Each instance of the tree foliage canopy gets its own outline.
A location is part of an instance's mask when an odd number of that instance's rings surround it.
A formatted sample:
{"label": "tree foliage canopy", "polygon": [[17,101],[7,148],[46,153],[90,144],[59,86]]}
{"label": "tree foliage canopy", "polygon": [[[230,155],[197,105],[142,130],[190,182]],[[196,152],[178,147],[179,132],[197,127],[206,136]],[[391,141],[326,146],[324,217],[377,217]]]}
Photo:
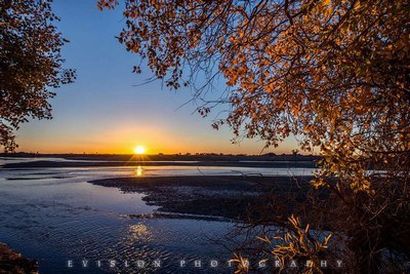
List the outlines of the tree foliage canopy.
{"label": "tree foliage canopy", "polygon": [[[185,69],[189,68],[195,73],[207,72],[215,63],[218,67],[217,72],[226,78],[226,84],[231,87],[228,97],[233,109],[227,118],[218,122],[216,127],[227,122],[238,136],[244,132],[247,137],[261,136],[270,145],[276,145],[292,133],[300,138],[301,148],[307,151],[317,148],[324,158],[313,185],[317,187],[327,186],[341,199],[343,206],[340,221],[346,225],[335,229],[346,233],[368,252],[363,264],[370,264],[371,253],[391,243],[379,235],[406,235],[410,239],[408,229],[400,232],[394,230],[409,224],[408,217],[398,221],[400,214],[408,214],[410,194],[408,184],[410,161],[410,25],[409,18],[410,2],[406,0],[301,0],[257,1],[217,0],[213,1],[195,0],[125,0],[125,26],[118,39],[130,51],[140,55],[159,79],[164,79],[169,87],[177,88],[188,79],[183,79]],[[114,8],[119,2],[115,0],[99,0],[99,9]],[[133,71],[141,71],[137,65]],[[384,172],[375,172],[379,168]]]}
{"label": "tree foliage canopy", "polygon": [[69,69],[65,70],[62,68],[63,60],[60,53],[62,46],[66,42],[53,23],[58,19],[51,9],[51,0],[20,1],[16,0],[0,0],[0,146],[4,146],[6,151],[13,150],[16,146],[13,133],[22,122],[26,122],[30,118],[51,118],[51,107],[48,100],[55,95],[52,89],[58,87],[62,84],[70,83],[74,78],[74,71]]}

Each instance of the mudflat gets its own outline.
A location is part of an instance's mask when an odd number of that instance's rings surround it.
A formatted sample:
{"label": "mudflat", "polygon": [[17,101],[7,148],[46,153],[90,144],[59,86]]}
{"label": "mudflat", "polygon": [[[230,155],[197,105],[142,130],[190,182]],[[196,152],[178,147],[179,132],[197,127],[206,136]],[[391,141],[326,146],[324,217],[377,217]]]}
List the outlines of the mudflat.
{"label": "mudflat", "polygon": [[[261,208],[273,203],[281,205],[281,211],[274,214],[283,214],[284,216],[296,208],[297,204],[305,201],[307,193],[310,188],[309,183],[312,177],[308,176],[291,177],[279,176],[274,177],[256,176],[181,176],[177,177],[141,177],[104,179],[89,181],[93,184],[108,187],[115,187],[125,192],[137,192],[147,194],[143,199],[147,204],[158,206],[158,213],[165,213],[188,214],[194,216],[202,216],[207,218],[211,216],[227,218],[235,220],[244,220],[250,216],[256,217]],[[130,216],[134,218],[143,216]]]}

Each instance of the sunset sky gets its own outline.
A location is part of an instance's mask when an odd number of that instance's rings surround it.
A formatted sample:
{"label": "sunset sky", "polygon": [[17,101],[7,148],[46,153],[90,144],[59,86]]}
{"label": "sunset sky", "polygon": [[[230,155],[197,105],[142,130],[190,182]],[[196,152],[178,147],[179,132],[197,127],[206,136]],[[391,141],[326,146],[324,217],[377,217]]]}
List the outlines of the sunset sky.
{"label": "sunset sky", "polygon": [[[184,104],[192,98],[192,91],[188,88],[172,91],[162,87],[160,81],[140,85],[153,74],[143,66],[143,73],[139,75],[132,74],[132,66],[139,63],[139,57],[126,52],[125,48],[115,39],[125,22],[120,10],[100,12],[96,7],[96,0],[77,0],[73,1],[55,0],[53,9],[62,20],[58,24],[60,30],[71,43],[64,46],[63,55],[66,60],[66,66],[77,69],[77,79],[75,83],[58,89],[57,95],[52,101],[54,118],[50,120],[32,121],[23,125],[17,135],[18,151],[49,153],[132,153],[136,145],[143,145],[146,149],[146,153],[183,153],[210,152],[260,154],[264,144],[261,140],[245,140],[238,144],[231,144],[232,133],[228,127],[217,131],[211,128],[211,124],[218,110],[205,119],[195,112],[197,106],[192,103]],[[269,149],[262,152],[286,153],[295,147],[295,141],[290,139],[276,149]],[[223,90],[225,86],[221,83],[215,90]]]}

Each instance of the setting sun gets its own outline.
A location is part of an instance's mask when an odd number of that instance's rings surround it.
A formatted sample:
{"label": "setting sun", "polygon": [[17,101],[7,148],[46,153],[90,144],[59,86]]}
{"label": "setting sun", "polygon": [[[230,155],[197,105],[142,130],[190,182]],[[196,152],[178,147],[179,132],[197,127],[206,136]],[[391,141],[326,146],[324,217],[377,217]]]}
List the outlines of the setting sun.
{"label": "setting sun", "polygon": [[144,146],[139,145],[135,147],[134,150],[134,154],[136,154],[140,155],[144,154],[146,150]]}

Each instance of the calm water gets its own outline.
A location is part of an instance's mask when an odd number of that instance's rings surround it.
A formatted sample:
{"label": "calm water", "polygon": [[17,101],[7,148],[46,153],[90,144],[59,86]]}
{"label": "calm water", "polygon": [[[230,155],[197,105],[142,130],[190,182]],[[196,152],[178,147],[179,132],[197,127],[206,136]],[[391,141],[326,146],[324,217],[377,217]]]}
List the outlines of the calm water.
{"label": "calm water", "polygon": [[[216,175],[262,174],[267,175],[309,175],[312,169],[291,169],[211,167],[180,167],[166,166],[161,167],[117,167],[71,168],[0,169],[0,242],[4,242],[25,255],[39,261],[41,273],[97,273],[104,272],[149,273],[156,269],[153,264],[156,259],[161,259],[160,273],[186,273],[211,272],[212,268],[208,266],[211,259],[217,259],[220,265],[224,264],[230,254],[227,248],[215,242],[227,238],[235,227],[234,223],[186,219],[131,219],[126,215],[153,212],[155,207],[146,205],[141,199],[144,195],[139,193],[125,194],[116,189],[93,185],[86,182],[94,179],[135,176]],[[203,267],[193,269],[194,259],[201,259]],[[214,271],[219,273],[230,268],[220,266]],[[179,268],[180,260],[186,260],[187,267]],[[116,260],[116,266],[111,268],[108,260]],[[85,269],[81,264],[83,259],[88,260],[88,265]],[[72,260],[73,268],[67,268],[68,260]],[[142,261],[146,262],[144,268],[137,268]],[[11,161],[3,158],[0,164]],[[101,260],[101,267],[97,267],[97,260]]]}

